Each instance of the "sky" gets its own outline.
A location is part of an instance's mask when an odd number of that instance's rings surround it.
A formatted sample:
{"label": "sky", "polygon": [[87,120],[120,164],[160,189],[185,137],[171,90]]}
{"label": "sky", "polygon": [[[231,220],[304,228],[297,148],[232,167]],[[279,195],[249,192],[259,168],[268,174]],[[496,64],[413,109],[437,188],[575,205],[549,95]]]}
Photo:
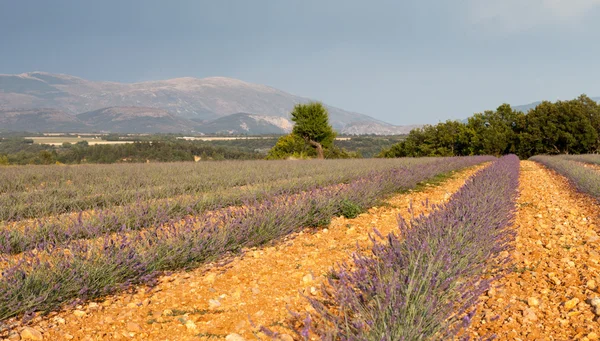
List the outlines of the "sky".
{"label": "sky", "polygon": [[182,77],[225,76],[274,87],[293,94],[311,98],[347,110],[362,113],[395,124],[422,124],[462,118],[507,103],[518,105],[540,100],[572,99],[583,93],[600,97],[600,0],[250,0],[52,0],[0,0],[0,73],[9,74],[37,71],[68,74],[92,80],[134,82]]}

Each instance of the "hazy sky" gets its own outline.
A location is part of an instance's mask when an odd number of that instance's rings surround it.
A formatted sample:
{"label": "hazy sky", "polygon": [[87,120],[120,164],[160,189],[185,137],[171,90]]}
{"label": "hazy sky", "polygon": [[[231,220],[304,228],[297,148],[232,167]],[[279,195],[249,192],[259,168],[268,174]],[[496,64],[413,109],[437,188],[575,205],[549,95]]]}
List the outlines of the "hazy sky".
{"label": "hazy sky", "polygon": [[500,103],[523,104],[544,99],[571,99],[582,93],[600,97],[600,0],[359,0],[168,0],[0,0],[0,73],[20,73],[30,71],[65,73],[94,80],[131,82],[189,76],[198,77],[225,76],[268,85],[294,94],[316,99],[341,108],[366,114],[396,124],[433,123],[451,118],[464,118],[475,112],[497,107]]}

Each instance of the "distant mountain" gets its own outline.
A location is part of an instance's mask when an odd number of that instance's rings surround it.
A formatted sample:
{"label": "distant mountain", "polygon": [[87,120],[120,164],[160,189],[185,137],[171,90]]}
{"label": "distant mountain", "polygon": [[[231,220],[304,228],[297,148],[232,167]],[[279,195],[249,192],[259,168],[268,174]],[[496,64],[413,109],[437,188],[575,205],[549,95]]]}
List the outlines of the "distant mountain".
{"label": "distant mountain", "polygon": [[381,122],[362,121],[360,122],[352,122],[346,125],[341,131],[342,134],[351,135],[364,135],[368,134],[383,135],[395,135],[408,134],[412,129],[422,127],[422,125],[418,125],[396,126]]}
{"label": "distant mountain", "polygon": [[68,131],[72,132],[87,131],[87,125],[82,122],[77,118],[57,109],[24,109],[4,110],[0,109],[0,130],[5,131],[55,132],[63,132]]}
{"label": "distant mountain", "polygon": [[76,118],[88,126],[87,130],[98,132],[129,133],[166,133],[193,132],[198,124],[186,119],[177,117],[162,109],[139,107],[109,107],[76,115]]}
{"label": "distant mountain", "polygon": [[[163,116],[151,118],[144,116],[147,121],[141,122],[142,127],[152,125],[161,126],[163,120],[168,127],[179,127],[183,122],[175,118],[206,122],[239,113],[248,113],[257,117],[272,117],[288,119],[290,112],[296,104],[309,102],[310,99],[292,95],[277,89],[262,85],[249,83],[231,78],[215,77],[200,79],[189,77],[129,84],[113,82],[96,82],[68,75],[39,72],[31,72],[17,75],[0,75],[0,109],[25,109],[52,108],[74,116],[80,113],[94,113],[78,117],[87,119],[88,115],[97,116],[94,126],[109,129],[111,126],[109,122],[100,122],[101,118],[116,119],[122,123],[117,129],[135,129],[135,123],[139,118],[123,115],[130,118],[130,123],[125,123],[123,118],[115,118],[114,112],[96,113],[97,110],[112,107],[124,108],[131,107],[141,107],[158,109],[170,113],[172,117]],[[330,116],[330,121],[335,130],[342,131],[346,125],[355,122],[366,122],[377,123],[372,127],[391,126],[386,123],[365,115],[327,106]],[[231,126],[237,126],[239,122],[234,122]],[[45,128],[36,126],[37,131]],[[246,124],[253,123],[245,119]],[[233,120],[241,117],[232,116]]]}
{"label": "distant mountain", "polygon": [[242,113],[230,115],[199,125],[198,131],[205,134],[233,134],[237,135],[246,134],[258,135],[263,134],[285,134],[291,131],[293,125],[288,119],[281,117],[255,115]]}

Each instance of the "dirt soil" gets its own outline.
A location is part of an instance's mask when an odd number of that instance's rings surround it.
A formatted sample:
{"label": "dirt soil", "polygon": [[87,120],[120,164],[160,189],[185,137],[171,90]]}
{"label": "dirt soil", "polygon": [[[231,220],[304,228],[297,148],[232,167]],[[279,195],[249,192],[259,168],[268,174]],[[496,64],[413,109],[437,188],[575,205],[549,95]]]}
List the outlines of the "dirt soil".
{"label": "dirt soil", "polygon": [[598,203],[589,197],[576,192],[566,179],[532,161],[521,161],[520,190],[516,226],[518,233],[514,255],[514,272],[501,280],[484,296],[478,313],[474,318],[474,324],[471,330],[474,336],[497,334],[498,340],[598,340],[600,333],[597,312],[600,316],[600,309],[595,308],[592,299],[600,296],[598,289],[600,282],[600,261],[598,216],[600,212]]}
{"label": "dirt soil", "polygon": [[[177,273],[162,277],[159,285],[151,290],[141,287],[131,294],[122,294],[40,318],[31,326],[32,330],[17,329],[18,333],[40,332],[44,340],[204,340],[212,339],[243,340],[268,339],[257,332],[257,326],[265,326],[287,334],[283,339],[288,341],[293,333],[286,328],[290,314],[288,310],[305,311],[310,307],[300,293],[308,295],[316,293],[328,270],[338,263],[349,260],[351,253],[357,250],[357,244],[364,251],[371,244],[368,237],[375,227],[385,234],[397,228],[398,213],[408,218],[407,208],[412,204],[415,214],[427,213],[428,209],[423,203],[427,200],[432,204],[444,202],[463,185],[466,179],[484,166],[478,166],[457,173],[439,185],[428,185],[421,191],[414,191],[396,196],[386,201],[386,205],[373,208],[354,219],[335,218],[327,229],[316,231],[307,230],[290,236],[267,247],[247,251],[225,265],[211,264],[193,271]],[[17,334],[13,334],[12,339],[18,339]]]}

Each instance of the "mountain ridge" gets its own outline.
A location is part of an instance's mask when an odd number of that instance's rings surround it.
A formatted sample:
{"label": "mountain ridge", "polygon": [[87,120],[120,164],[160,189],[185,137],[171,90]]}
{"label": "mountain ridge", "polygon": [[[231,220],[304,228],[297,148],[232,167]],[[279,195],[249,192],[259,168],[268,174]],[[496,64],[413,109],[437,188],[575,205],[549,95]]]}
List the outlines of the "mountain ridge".
{"label": "mountain ridge", "polygon": [[[4,110],[25,109],[32,110],[37,108],[48,107],[73,115],[114,107],[144,107],[164,110],[179,118],[191,120],[209,122],[232,114],[245,113],[267,117],[280,117],[289,120],[289,114],[296,104],[308,102],[312,99],[293,95],[269,86],[251,83],[236,79],[218,76],[205,78],[183,77],[164,80],[125,83],[102,81],[92,81],[69,75],[36,71],[13,75],[0,73],[0,109]],[[356,122],[371,122],[390,130],[395,126],[369,116],[326,105],[330,114],[330,122],[336,130],[341,131],[346,125]]]}

